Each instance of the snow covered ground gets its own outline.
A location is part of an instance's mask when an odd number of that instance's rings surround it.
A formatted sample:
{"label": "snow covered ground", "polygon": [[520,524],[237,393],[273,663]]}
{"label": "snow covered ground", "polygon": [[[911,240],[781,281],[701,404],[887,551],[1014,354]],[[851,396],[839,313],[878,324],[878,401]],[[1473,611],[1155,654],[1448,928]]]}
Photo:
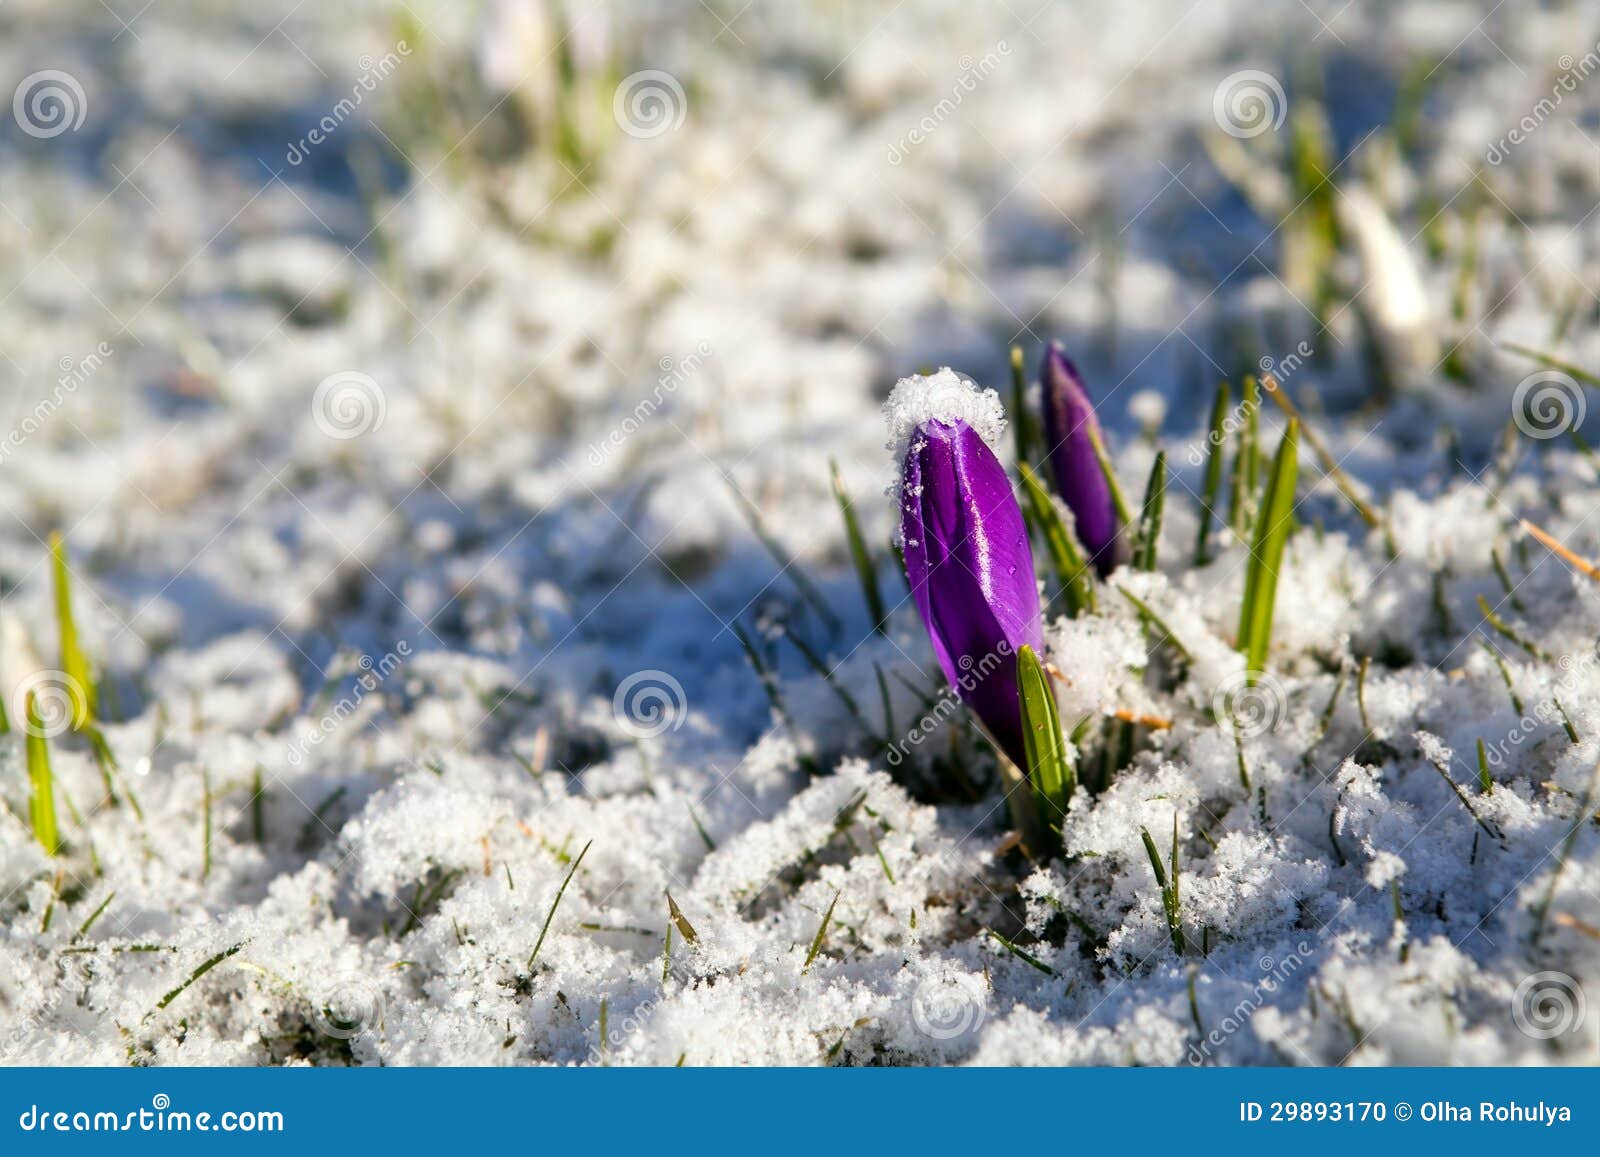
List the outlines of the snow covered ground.
{"label": "snow covered ground", "polygon": [[[64,848],[53,860],[31,834],[22,734],[0,736],[0,1058],[16,1064],[1314,1064],[1600,1062],[1600,871],[1594,770],[1600,757],[1600,587],[1518,529],[1528,517],[1585,557],[1600,557],[1596,465],[1560,433],[1587,394],[1504,343],[1600,368],[1600,10],[1593,4],[1127,2],[492,4],[375,0],[343,5],[7,1],[0,21],[0,319],[0,583],[6,704],[60,666],[46,536],[65,532],[81,641],[98,668],[115,804],[86,738],[49,724]],[[888,548],[894,513],[880,404],[897,377],[945,364],[1006,393],[1008,347],[1021,344],[1031,370],[1049,338],[1067,343],[1095,394],[1124,483],[1137,497],[1159,441],[1174,465],[1158,572],[1113,578],[1161,615],[1187,659],[1107,584],[1096,615],[1051,626],[1064,721],[1123,710],[1167,717],[1101,793],[1078,792],[1054,863],[1031,864],[1016,850],[991,758],[959,715],[919,724],[939,672]],[[1272,367],[1329,451],[1382,509],[1399,551],[1355,517],[1308,447],[1267,681],[1245,693],[1234,638],[1247,548],[1220,534],[1214,562],[1192,564],[1211,390]],[[833,457],[856,504],[892,616],[873,633],[828,481]],[[1177,825],[1185,954],[1176,953],[1140,828],[1166,853]],[[1291,142],[1329,177],[1293,176]],[[773,677],[755,677],[740,631]]]}

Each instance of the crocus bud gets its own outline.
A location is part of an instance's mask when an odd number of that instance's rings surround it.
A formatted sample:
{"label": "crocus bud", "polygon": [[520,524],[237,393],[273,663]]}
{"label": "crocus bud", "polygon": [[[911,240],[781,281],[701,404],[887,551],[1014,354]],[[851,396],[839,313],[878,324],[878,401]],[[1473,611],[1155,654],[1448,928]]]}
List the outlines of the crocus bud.
{"label": "crocus bud", "polygon": [[[998,398],[990,391],[981,394],[946,369],[928,379],[906,379],[888,406],[891,428],[900,423],[906,436],[900,492],[903,549],[910,588],[946,678],[1007,756],[1026,769],[1020,714],[1016,652],[1025,643],[1042,652],[1040,605],[1029,538],[1010,481],[992,450],[968,417],[994,432],[1000,426]],[[905,419],[918,398],[936,402],[920,420]]]}
{"label": "crocus bud", "polygon": [[1047,348],[1041,372],[1043,423],[1051,470],[1057,491],[1074,516],[1078,537],[1102,579],[1128,559],[1128,549],[1109,485],[1099,463],[1092,440],[1101,436],[1092,404],[1077,369],[1056,343]]}

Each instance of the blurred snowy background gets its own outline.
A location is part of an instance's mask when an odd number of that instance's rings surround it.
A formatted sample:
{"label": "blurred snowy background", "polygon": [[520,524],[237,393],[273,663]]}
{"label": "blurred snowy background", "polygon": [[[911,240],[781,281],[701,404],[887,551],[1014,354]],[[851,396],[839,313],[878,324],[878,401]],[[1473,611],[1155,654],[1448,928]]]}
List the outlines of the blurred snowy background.
{"label": "blurred snowy background", "polygon": [[[1582,1002],[1600,979],[1600,834],[1589,820],[1600,735],[1597,591],[1516,527],[1529,516],[1583,555],[1600,553],[1594,466],[1566,430],[1584,421],[1586,387],[1510,346],[1600,369],[1600,4],[1117,2],[367,2],[343,4],[5,0],[0,17],[0,395],[0,675],[13,732],[0,738],[0,1059],[13,1063],[1455,1063],[1600,1061],[1600,1015]],[[1012,848],[990,761],[958,717],[890,767],[881,744],[907,732],[939,680],[893,561],[881,401],[898,376],[946,364],[1006,392],[1008,348],[1062,339],[1086,372],[1127,486],[1140,486],[1159,441],[1175,466],[1160,573],[1126,578],[1191,653],[1183,678],[1122,597],[1051,632],[1068,720],[1130,708],[1171,715],[1101,796],[1079,795],[1057,863],[1030,865]],[[1244,547],[1191,567],[1207,408],[1217,381],[1274,369],[1334,456],[1385,512],[1399,557],[1353,516],[1307,452],[1301,518],[1281,596],[1271,701],[1239,743],[1208,711],[1231,676]],[[50,727],[64,848],[52,859],[32,836],[17,691],[60,669],[47,536],[63,533],[113,766],[64,725]],[[831,456],[856,504],[893,616],[873,634],[828,481]],[[1188,953],[1175,954],[1139,833],[1178,825]],[[1495,754],[1484,792],[1473,749]]]}

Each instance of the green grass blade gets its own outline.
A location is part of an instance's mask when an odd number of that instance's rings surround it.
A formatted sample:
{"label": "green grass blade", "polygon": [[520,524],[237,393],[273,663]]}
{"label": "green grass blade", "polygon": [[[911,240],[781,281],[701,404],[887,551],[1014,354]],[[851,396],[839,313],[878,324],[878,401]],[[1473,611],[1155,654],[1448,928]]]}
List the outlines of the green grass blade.
{"label": "green grass blade", "polygon": [[1480,638],[1480,644],[1496,664],[1503,682],[1507,689],[1508,695],[1516,713],[1519,717],[1525,714],[1524,704],[1516,690],[1512,674],[1508,665],[1498,649],[1488,639]]}
{"label": "green grass blade", "polygon": [[[1597,471],[1600,471],[1600,454],[1597,454],[1594,448],[1575,426],[1567,430],[1569,438],[1581,453]],[[1459,460],[1458,457],[1452,460]]]}
{"label": "green grass blade", "polygon": [[1500,617],[1490,605],[1484,596],[1478,595],[1477,604],[1485,622],[1500,635],[1528,652],[1533,657],[1542,662],[1549,662],[1552,656],[1520,634]]}
{"label": "green grass blade", "polygon": [[26,749],[26,762],[30,785],[29,812],[31,826],[35,836],[48,854],[53,857],[59,853],[60,847],[54,796],[54,780],[44,726],[38,715],[34,696],[31,691],[26,695],[25,708],[27,724]]}
{"label": "green grass blade", "polygon": [[1561,844],[1556,860],[1541,897],[1533,907],[1534,926],[1531,936],[1532,945],[1537,946],[1542,938],[1546,921],[1560,881],[1579,835],[1591,822],[1595,798],[1600,784],[1600,764],[1596,764],[1585,792],[1576,809],[1572,823]]}
{"label": "green grass blade", "polygon": [[1490,555],[1493,568],[1513,610],[1519,613],[1525,613],[1526,607],[1518,597],[1516,593],[1516,588],[1497,548],[1491,548]]}
{"label": "green grass blade", "polygon": [[208,880],[212,864],[213,829],[212,810],[213,799],[209,773],[208,769],[202,768],[202,867],[200,879],[202,883]]}
{"label": "green grass blade", "polygon": [[792,629],[786,636],[805,661],[823,680],[834,693],[851,717],[874,743],[887,746],[887,738],[879,735],[867,719],[856,699],[836,677],[835,671]]}
{"label": "green grass blade", "polygon": [[1370,656],[1362,656],[1357,672],[1356,694],[1358,713],[1364,736],[1363,743],[1373,737],[1373,729],[1371,724],[1366,701],[1366,688],[1371,662]]}
{"label": "green grass blade", "polygon": [[[1230,476],[1228,515],[1226,524],[1237,538],[1244,539],[1248,531],[1247,504],[1245,496],[1245,481],[1243,465],[1243,453],[1241,449],[1236,449]],[[1242,443],[1243,437],[1242,433],[1236,437],[1236,442]]]}
{"label": "green grass blade", "polygon": [[706,829],[691,803],[687,805],[690,817],[700,839],[708,852],[714,852],[717,845]]}
{"label": "green grass blade", "polygon": [[896,884],[896,879],[884,853],[881,844],[875,836],[869,836],[883,872],[888,882],[892,885]]}
{"label": "green grass blade", "polygon": [[894,735],[896,731],[893,710],[892,698],[889,690],[885,673],[881,664],[874,661],[874,669],[880,697],[880,703],[884,718],[884,733],[886,737]]}
{"label": "green grass blade", "polygon": [[1094,423],[1090,422],[1085,427],[1099,467],[1106,480],[1120,521],[1123,526],[1131,525],[1134,520],[1133,513],[1124,493],[1100,431]]}
{"label": "green grass blade", "polygon": [[1134,564],[1137,569],[1151,571],[1156,570],[1157,554],[1163,517],[1167,478],[1167,455],[1162,451],[1157,453],[1147,485],[1139,523],[1134,554]]}
{"label": "green grass blade", "polygon": [[1425,129],[1426,122],[1424,116],[1426,99],[1430,90],[1430,82],[1445,62],[1431,54],[1418,57],[1410,63],[1400,77],[1395,98],[1392,126],[1398,144],[1403,154],[1410,154],[1416,147]]}
{"label": "green grass blade", "polygon": [[1243,745],[1243,739],[1239,727],[1237,717],[1233,716],[1229,720],[1233,735],[1236,757],[1236,763],[1239,779],[1247,797],[1252,788],[1248,765]]}
{"label": "green grass blade", "polygon": [[1026,405],[1026,376],[1022,349],[1014,344],[1010,350],[1010,363],[1012,382],[1012,420],[1018,466],[1031,460],[1034,441],[1032,419]]}
{"label": "green grass blade", "polygon": [[1010,954],[1030,967],[1046,975],[1054,977],[1058,974],[1056,970],[999,933],[990,928],[984,931]]}
{"label": "green grass blade", "polygon": [[1166,867],[1154,842],[1147,829],[1141,827],[1141,839],[1151,863],[1158,887],[1164,892],[1168,888]]}
{"label": "green grass blade", "polygon": [[1565,373],[1576,380],[1591,386],[1600,387],[1600,375],[1582,368],[1570,362],[1559,359],[1549,354],[1512,342],[1500,342],[1501,347],[1552,369]]}
{"label": "green grass blade", "polygon": [[1175,952],[1182,957],[1186,952],[1186,943],[1182,928],[1178,881],[1177,832],[1175,815],[1171,867],[1170,875],[1148,830],[1141,827],[1141,838],[1152,867],[1161,896],[1162,906]]}
{"label": "green grass blade", "polygon": [[592,844],[592,840],[587,842],[573,862],[567,874],[559,888],[544,921],[526,966],[531,970],[535,962],[566,889],[579,868],[584,857]]}
{"label": "green grass blade", "polygon": [[1178,914],[1180,903],[1180,889],[1181,875],[1179,853],[1179,838],[1178,817],[1175,810],[1173,818],[1169,871],[1170,887],[1170,899],[1173,917]]}
{"label": "green grass blade", "polygon": [[1243,382],[1243,394],[1240,409],[1246,419],[1238,424],[1235,441],[1236,446],[1231,483],[1229,524],[1240,539],[1249,539],[1253,522],[1255,492],[1259,471],[1259,393],[1256,380],[1248,375]]}
{"label": "green grass blade", "polygon": [[1505,841],[1504,834],[1495,823],[1480,814],[1471,799],[1451,775],[1451,767],[1447,762],[1430,757],[1429,762],[1446,786],[1455,796],[1479,828],[1490,837],[1503,845]]}
{"label": "green grass blade", "polygon": [[[1369,527],[1385,529],[1386,538],[1392,538],[1392,532],[1385,520],[1372,505],[1361,496],[1356,485],[1332,453],[1316,434],[1312,426],[1303,420],[1299,409],[1290,398],[1286,390],[1270,375],[1266,375],[1262,389],[1284,413],[1286,418],[1300,422],[1301,431],[1308,445],[1339,492]],[[1391,558],[1399,552],[1390,550]]]}
{"label": "green grass blade", "polygon": [[1260,468],[1262,460],[1260,429],[1260,393],[1258,381],[1254,375],[1246,375],[1242,382],[1242,406],[1245,417],[1244,429],[1247,435],[1248,453],[1246,457],[1246,498],[1253,499],[1260,481]]}
{"label": "green grass blade", "polygon": [[821,949],[838,900],[841,893],[836,891],[811,944],[802,969],[802,975],[806,974],[819,953]]}
{"label": "green grass blade", "polygon": [[1553,704],[1562,721],[1563,727],[1570,741],[1575,744],[1582,741],[1570,717],[1558,699],[1552,699]]}
{"label": "green grass blade", "polygon": [[1144,600],[1122,587],[1116,586],[1117,590],[1135,609],[1147,631],[1159,633],[1160,637],[1156,641],[1166,641],[1187,662],[1193,663],[1194,657],[1192,653],[1175,634],[1167,622]]}
{"label": "green grass blade", "polygon": [[1199,525],[1194,557],[1196,566],[1202,566],[1210,561],[1209,543],[1212,525],[1221,489],[1226,443],[1225,425],[1231,394],[1228,382],[1222,381],[1218,385],[1211,412],[1208,433],[1208,450],[1199,515]]}
{"label": "green grass blade", "polygon": [[1319,718],[1314,746],[1319,743],[1325,738],[1335,713],[1340,696],[1347,680],[1347,675],[1345,669],[1341,668],[1329,699]]}
{"label": "green grass blade", "polygon": [[212,956],[201,964],[180,984],[166,993],[158,1002],[155,1008],[145,1017],[146,1021],[157,1012],[166,1008],[190,987],[210,971],[240,951],[245,945],[241,942],[230,947]]}
{"label": "green grass blade", "polygon": [[781,695],[781,691],[775,674],[763,660],[752,640],[736,621],[730,625],[730,629],[740,644],[768,699],[772,712],[776,718],[787,723],[790,719]]}
{"label": "green grass blade", "polygon": [[877,579],[876,570],[864,540],[853,504],[846,490],[836,461],[830,458],[830,470],[832,487],[844,524],[850,553],[875,630],[886,634],[886,614]]}
{"label": "green grass blade", "polygon": [[1031,646],[1025,645],[1018,651],[1018,677],[1024,745],[1029,775],[1039,807],[1040,816],[1047,829],[1058,829],[1076,785],[1075,769],[1068,755],[1058,709],[1048,676]]}
{"label": "green grass blade", "polygon": [[252,830],[254,841],[258,844],[265,844],[264,787],[262,766],[258,764],[254,769],[252,779],[250,804],[252,820]]}
{"label": "green grass blade", "polygon": [[836,634],[841,625],[818,588],[798,562],[767,529],[762,513],[737,485],[730,474],[723,472],[723,481],[734,498],[752,532],[777,565],[779,574],[790,580],[803,600],[811,606],[830,633]]}
{"label": "green grass blade", "polygon": [[1083,611],[1094,611],[1096,607],[1095,596],[1090,570],[1083,554],[1067,529],[1060,513],[1034,472],[1026,463],[1020,463],[1019,470],[1032,521],[1041,533],[1058,579],[1068,616],[1075,618]]}
{"label": "green grass blade", "polygon": [[1248,681],[1252,685],[1264,669],[1271,639],[1276,590],[1285,545],[1293,526],[1294,500],[1297,476],[1299,422],[1291,420],[1282,439],[1265,488],[1251,546],[1251,557],[1248,564],[1238,637],[1238,648],[1245,655]]}
{"label": "green grass blade", "polygon": [[54,583],[54,598],[62,670],[74,686],[68,686],[73,707],[73,728],[80,731],[96,718],[96,696],[90,665],[81,647],[72,608],[69,567],[63,536],[58,532],[52,532],[49,539]]}
{"label": "green grass blade", "polygon": [[76,944],[86,936],[94,924],[105,911],[118,893],[112,891],[79,927],[71,939],[70,943]]}

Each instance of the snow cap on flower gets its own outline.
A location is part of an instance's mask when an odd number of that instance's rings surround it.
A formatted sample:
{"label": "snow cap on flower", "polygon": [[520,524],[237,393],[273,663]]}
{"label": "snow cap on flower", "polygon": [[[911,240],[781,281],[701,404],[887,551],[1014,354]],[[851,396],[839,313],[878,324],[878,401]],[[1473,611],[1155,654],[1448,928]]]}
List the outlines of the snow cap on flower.
{"label": "snow cap on flower", "polygon": [[1102,578],[1126,560],[1128,552],[1108,481],[1100,467],[1092,440],[1101,432],[1094,409],[1079,372],[1057,343],[1048,345],[1041,371],[1043,422],[1049,461],[1057,491],[1074,516],[1077,535]]}
{"label": "snow cap on flower", "polygon": [[1024,643],[1043,653],[1040,605],[1029,538],[1011,483],[981,431],[997,436],[1004,426],[995,392],[981,392],[946,369],[930,378],[902,380],[884,408],[894,446],[904,440],[900,494],[902,539],[909,586],[947,680],[1008,757],[1025,768],[1015,653]]}
{"label": "snow cap on flower", "polygon": [[982,388],[947,366],[932,374],[911,376],[900,379],[882,407],[889,435],[887,445],[898,468],[903,469],[907,451],[917,431],[928,421],[937,419],[950,423],[959,420],[968,424],[991,448],[1002,437],[1006,426],[1004,406],[997,391]]}

